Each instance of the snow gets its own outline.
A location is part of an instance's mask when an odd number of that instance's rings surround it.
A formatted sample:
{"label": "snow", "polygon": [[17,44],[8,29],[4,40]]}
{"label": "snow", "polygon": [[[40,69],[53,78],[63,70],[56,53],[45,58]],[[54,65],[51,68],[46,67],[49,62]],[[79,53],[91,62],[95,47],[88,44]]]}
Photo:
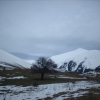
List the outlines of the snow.
{"label": "snow", "polygon": [[[0,62],[6,62],[6,63],[9,63],[13,65],[20,66],[21,68],[23,67],[23,68],[30,68],[31,64],[0,49]],[[10,67],[9,65],[6,65],[6,67]],[[20,65],[22,65],[20,66]],[[21,66],[23,66],[21,67]]]}
{"label": "snow", "polygon": [[[55,100],[62,100],[66,98],[66,97],[69,98],[74,97],[74,98],[78,97],[83,96],[83,95],[88,93],[88,91],[80,91],[80,93],[69,94],[65,94],[56,98],[52,99]],[[62,96],[63,96],[63,97],[62,98]]]}
{"label": "snow", "polygon": [[57,75],[57,78],[61,78],[72,79],[87,79],[85,77],[83,78],[71,77],[67,77],[63,75],[59,75],[58,77]]}
{"label": "snow", "polygon": [[14,77],[10,77],[6,79],[25,79],[27,77],[21,76],[16,76]]}
{"label": "snow", "polygon": [[81,78],[73,77],[62,75],[56,75],[58,76],[52,75],[48,75],[52,78],[56,78],[55,77],[59,78],[72,79],[86,79],[86,77]]}
{"label": "snow", "polygon": [[31,64],[35,63],[35,60],[24,60],[27,62]]}
{"label": "snow", "polygon": [[[69,98],[70,96],[72,97],[76,97],[84,94],[88,92],[86,91],[85,90],[86,89],[90,89],[91,87],[94,88],[92,87],[96,88],[100,87],[100,84],[97,83],[92,81],[88,82],[90,81],[78,81],[74,83],[69,82],[67,83],[57,83],[53,84],[39,85],[38,87],[28,86],[25,87],[12,85],[4,86],[0,86],[0,100],[4,100],[4,98],[8,100],[33,100],[42,99],[48,97],[52,97],[53,99],[54,100],[63,100],[65,98]],[[61,92],[65,92],[67,93],[63,95],[66,95],[64,96],[53,97],[54,94],[57,94]],[[84,91],[81,90],[81,92],[78,91],[81,89],[83,89]]]}
{"label": "snow", "polygon": [[[74,69],[73,67],[73,71],[75,71],[80,63],[83,61],[84,61],[83,65],[85,70],[85,68],[89,68],[94,69],[100,65],[100,51],[96,50],[89,50],[81,49],[82,48],[78,49],[77,50],[62,54],[51,57],[51,59],[55,61],[58,65],[59,68],[62,64],[63,65],[64,62],[67,62],[68,64],[68,62],[72,60],[73,61],[77,63],[77,65],[76,65]],[[66,69],[67,71],[68,69],[68,65],[67,63]]]}
{"label": "snow", "polygon": [[[97,68],[100,64],[100,51],[95,50],[91,50],[89,51],[88,51],[82,54],[83,55],[76,56],[71,59],[76,62],[77,62],[77,66],[75,68],[77,68],[80,62],[81,63],[83,61],[84,61],[83,65],[87,68],[95,69],[96,66]],[[67,59],[66,61],[68,61]],[[75,69],[75,70],[76,70],[77,69]]]}
{"label": "snow", "polygon": [[6,78],[8,77],[4,77],[0,76],[0,81],[2,81],[6,79],[25,79],[27,77],[22,76],[18,76],[10,77]]}
{"label": "snow", "polygon": [[58,64],[59,67],[62,63],[63,64],[64,61],[65,63],[66,59],[70,58],[70,59],[83,53],[87,51],[89,51],[81,48],[79,48],[79,49],[65,53],[59,55],[53,56],[50,58],[54,61],[56,61],[54,62]]}
{"label": "snow", "polygon": [[7,78],[5,77],[0,76],[0,81],[2,81]]}

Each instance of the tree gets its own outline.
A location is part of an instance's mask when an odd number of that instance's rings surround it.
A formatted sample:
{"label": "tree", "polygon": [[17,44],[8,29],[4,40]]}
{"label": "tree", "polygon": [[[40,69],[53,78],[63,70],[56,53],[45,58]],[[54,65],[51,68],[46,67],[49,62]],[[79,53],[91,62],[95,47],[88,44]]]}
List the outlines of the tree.
{"label": "tree", "polygon": [[46,73],[50,73],[56,70],[54,69],[57,68],[57,64],[53,63],[55,62],[50,59],[47,59],[43,57],[41,57],[35,62],[37,63],[34,63],[31,67],[31,72],[34,73],[40,73],[41,75],[41,80],[43,80],[45,72]]}

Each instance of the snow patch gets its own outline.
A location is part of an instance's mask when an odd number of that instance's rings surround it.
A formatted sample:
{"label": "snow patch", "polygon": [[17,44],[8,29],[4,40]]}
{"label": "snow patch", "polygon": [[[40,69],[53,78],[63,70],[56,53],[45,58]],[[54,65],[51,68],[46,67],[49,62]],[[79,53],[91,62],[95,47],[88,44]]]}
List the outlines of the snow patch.
{"label": "snow patch", "polygon": [[[12,85],[10,86],[0,86],[0,100],[4,100],[4,98],[8,100],[15,100],[16,97],[16,100],[20,100],[24,99],[24,100],[28,99],[29,100],[33,100],[42,99],[47,97],[51,97],[55,100],[63,100],[65,97],[63,96],[53,97],[54,94],[57,94],[61,92],[66,92],[65,96],[66,94],[66,98],[69,98],[71,94],[73,94],[72,97],[76,97],[80,95],[82,95],[86,93],[87,93],[87,91],[83,92],[79,93],[81,92],[78,92],[78,90],[83,89],[83,90],[93,88],[93,87],[96,88],[100,87],[100,84],[97,83],[92,81],[88,82],[89,81],[78,81],[74,83],[69,82],[67,83],[59,83],[53,84],[39,85],[38,87],[28,86],[25,87]],[[73,93],[74,91],[74,95]]]}

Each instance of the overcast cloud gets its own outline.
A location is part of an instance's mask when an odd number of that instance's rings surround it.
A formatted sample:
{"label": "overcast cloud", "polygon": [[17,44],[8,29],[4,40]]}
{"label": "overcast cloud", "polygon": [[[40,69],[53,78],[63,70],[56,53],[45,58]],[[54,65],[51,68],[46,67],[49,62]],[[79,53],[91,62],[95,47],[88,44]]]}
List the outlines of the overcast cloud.
{"label": "overcast cloud", "polygon": [[19,53],[28,54],[36,56],[50,56],[67,52],[79,48],[83,48],[88,50],[95,49],[100,50],[100,0],[6,0],[8,1],[0,0],[0,49],[2,49],[8,52],[13,53]]}

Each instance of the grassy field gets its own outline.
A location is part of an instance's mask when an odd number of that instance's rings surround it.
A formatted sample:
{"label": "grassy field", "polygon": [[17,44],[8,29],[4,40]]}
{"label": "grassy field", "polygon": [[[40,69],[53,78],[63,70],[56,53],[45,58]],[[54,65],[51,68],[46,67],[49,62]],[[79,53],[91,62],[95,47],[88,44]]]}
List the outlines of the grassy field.
{"label": "grassy field", "polygon": [[[80,80],[85,80],[83,79],[76,79],[77,78],[81,78],[83,77],[75,73],[67,73],[69,72],[63,73],[59,72],[57,73],[53,73],[45,74],[44,79],[45,80],[40,80],[40,74],[39,73],[37,74],[32,74],[29,69],[21,70],[22,69],[17,69],[15,70],[10,70],[0,71],[0,76],[5,77],[4,81],[0,81],[1,84],[0,85],[21,85],[25,86],[34,85],[34,83],[36,83],[40,85],[40,84],[44,84],[59,83],[70,82],[74,82]],[[7,79],[7,78],[11,77],[9,78],[13,77],[17,77],[15,76],[23,76],[26,78],[22,79]],[[60,75],[68,77],[73,77],[73,79],[60,78],[56,77]],[[75,80],[74,78],[75,77]]]}

